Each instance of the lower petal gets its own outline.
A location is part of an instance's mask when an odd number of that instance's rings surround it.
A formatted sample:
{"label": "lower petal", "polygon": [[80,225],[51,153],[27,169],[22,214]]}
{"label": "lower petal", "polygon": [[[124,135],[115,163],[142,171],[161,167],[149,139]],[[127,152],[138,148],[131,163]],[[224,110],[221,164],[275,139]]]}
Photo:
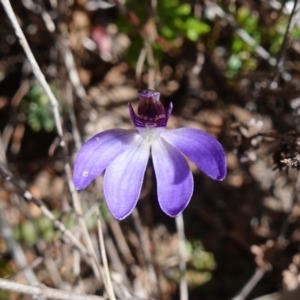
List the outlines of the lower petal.
{"label": "lower petal", "polygon": [[191,198],[193,191],[193,178],[187,162],[181,153],[175,148],[162,139],[157,139],[152,145],[152,157],[157,181],[158,199],[161,209],[168,215],[172,217],[178,216],[187,206]]}
{"label": "lower petal", "polygon": [[149,157],[150,148],[150,144],[145,141],[140,135],[127,151],[118,156],[108,167],[105,173],[103,186],[104,188],[104,193],[109,210],[116,219],[121,220],[128,216],[133,210],[136,205],[140,194],[146,168]]}
{"label": "lower petal", "polygon": [[76,189],[84,189],[93,180],[102,173],[109,164],[121,153],[125,151],[136,138],[138,134],[136,131],[120,129],[112,129],[100,133],[94,136],[83,145],[78,154],[75,161],[73,175],[73,181]]}
{"label": "lower petal", "polygon": [[224,151],[222,145],[213,137],[209,134],[203,131],[197,129],[187,128],[179,128],[181,129],[166,130],[161,133],[161,137],[169,143],[179,150],[195,163],[195,165],[207,175],[216,180],[223,180],[226,175],[226,160]]}

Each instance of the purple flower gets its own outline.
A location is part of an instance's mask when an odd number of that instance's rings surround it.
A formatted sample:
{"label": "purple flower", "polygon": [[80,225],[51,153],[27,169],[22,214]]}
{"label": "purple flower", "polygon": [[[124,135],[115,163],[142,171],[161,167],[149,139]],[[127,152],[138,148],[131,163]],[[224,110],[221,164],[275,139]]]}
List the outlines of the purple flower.
{"label": "purple flower", "polygon": [[129,103],[130,116],[137,130],[112,129],[99,133],[86,142],[80,150],[75,161],[73,180],[75,186],[78,190],[86,188],[90,183],[105,170],[104,183],[104,193],[109,210],[116,219],[123,219],[131,213],[136,205],[141,191],[144,175],[151,151],[152,158],[157,181],[158,199],[161,209],[169,216],[176,217],[185,209],[191,198],[193,191],[193,177],[186,160],[183,154],[190,158],[199,169],[214,180],[222,180],[226,175],[226,163],[224,151],[221,145],[214,137],[200,130],[189,128],[184,128],[169,130],[165,129],[168,120],[172,110],[172,102],[167,111],[159,100],[160,93],[152,90],[143,90],[138,93],[140,100],[137,115]]}

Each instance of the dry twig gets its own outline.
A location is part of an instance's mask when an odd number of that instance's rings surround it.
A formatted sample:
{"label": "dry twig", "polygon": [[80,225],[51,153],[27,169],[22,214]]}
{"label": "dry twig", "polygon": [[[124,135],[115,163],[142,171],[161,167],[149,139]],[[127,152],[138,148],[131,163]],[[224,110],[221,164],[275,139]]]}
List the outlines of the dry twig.
{"label": "dry twig", "polygon": [[35,296],[41,296],[53,299],[68,300],[105,300],[105,298],[103,297],[91,295],[80,295],[56,289],[46,287],[32,286],[15,282],[0,278],[0,290],[8,290],[14,292],[29,294]]}

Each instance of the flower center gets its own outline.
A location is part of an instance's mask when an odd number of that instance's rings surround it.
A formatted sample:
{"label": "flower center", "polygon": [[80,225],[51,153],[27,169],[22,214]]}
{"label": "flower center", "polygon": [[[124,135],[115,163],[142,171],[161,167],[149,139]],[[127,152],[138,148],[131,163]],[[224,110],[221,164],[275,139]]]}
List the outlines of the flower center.
{"label": "flower center", "polygon": [[150,90],[144,90],[139,92],[140,99],[140,103],[138,107],[138,114],[139,118],[145,121],[145,126],[152,126],[156,127],[159,126],[160,121],[165,120],[166,116],[166,112],[164,107],[162,103],[158,100],[160,95],[158,92]]}
{"label": "flower center", "polygon": [[138,116],[137,116],[143,125],[144,126],[137,126],[137,128],[143,137],[147,142],[151,143],[156,140],[159,136],[162,130],[164,130],[166,123],[166,111],[162,103],[159,101],[160,93],[156,91],[147,89],[149,90],[145,90],[139,91],[139,95],[140,101],[138,108]]}
{"label": "flower center", "polygon": [[157,139],[158,139],[161,133],[165,128],[163,127],[152,127],[148,126],[150,127],[141,128],[137,128],[141,135],[147,142],[151,144]]}
{"label": "flower center", "polygon": [[129,108],[130,116],[136,128],[147,142],[151,143],[159,138],[160,133],[164,130],[167,124],[168,119],[172,109],[172,104],[170,104],[168,111],[164,108],[163,104],[159,101],[160,93],[156,91],[147,89],[149,90],[143,90],[138,92],[140,100],[138,108],[137,115],[134,111],[130,103],[129,104]]}

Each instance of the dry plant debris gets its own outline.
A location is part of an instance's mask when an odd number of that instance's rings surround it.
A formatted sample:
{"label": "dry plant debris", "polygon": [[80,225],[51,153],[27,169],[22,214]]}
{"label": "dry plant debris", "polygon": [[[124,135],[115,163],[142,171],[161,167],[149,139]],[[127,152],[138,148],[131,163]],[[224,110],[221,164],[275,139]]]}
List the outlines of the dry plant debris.
{"label": "dry plant debris", "polygon": [[[48,293],[52,291],[59,297],[94,299],[185,299],[179,288],[184,282],[179,266],[186,265],[186,285],[190,299],[224,300],[229,299],[299,299],[299,245],[300,205],[299,200],[300,138],[300,80],[300,34],[298,1],[228,0],[196,1],[166,0],[145,2],[110,0],[28,0],[16,1],[0,0],[0,278],[0,300],[32,299],[33,294],[40,299],[51,299]],[[89,188],[79,193],[74,189],[70,180],[75,156],[83,142],[95,134],[112,128],[133,129],[127,110],[128,101],[136,108],[138,104],[137,90],[157,89],[166,108],[171,101],[175,106],[167,128],[191,127],[205,131],[216,137],[226,150],[227,178],[220,184],[207,178],[189,161],[195,184],[195,190],[190,204],[183,215],[185,235],[184,256],[178,256],[179,237],[174,220],[161,214],[156,193],[157,186],[151,160],[148,165],[137,209],[133,215],[120,222],[113,219],[106,207],[102,190],[103,178],[99,177]],[[10,3],[41,72],[33,68],[4,9]],[[43,84],[48,86],[47,94],[42,90]]]}

